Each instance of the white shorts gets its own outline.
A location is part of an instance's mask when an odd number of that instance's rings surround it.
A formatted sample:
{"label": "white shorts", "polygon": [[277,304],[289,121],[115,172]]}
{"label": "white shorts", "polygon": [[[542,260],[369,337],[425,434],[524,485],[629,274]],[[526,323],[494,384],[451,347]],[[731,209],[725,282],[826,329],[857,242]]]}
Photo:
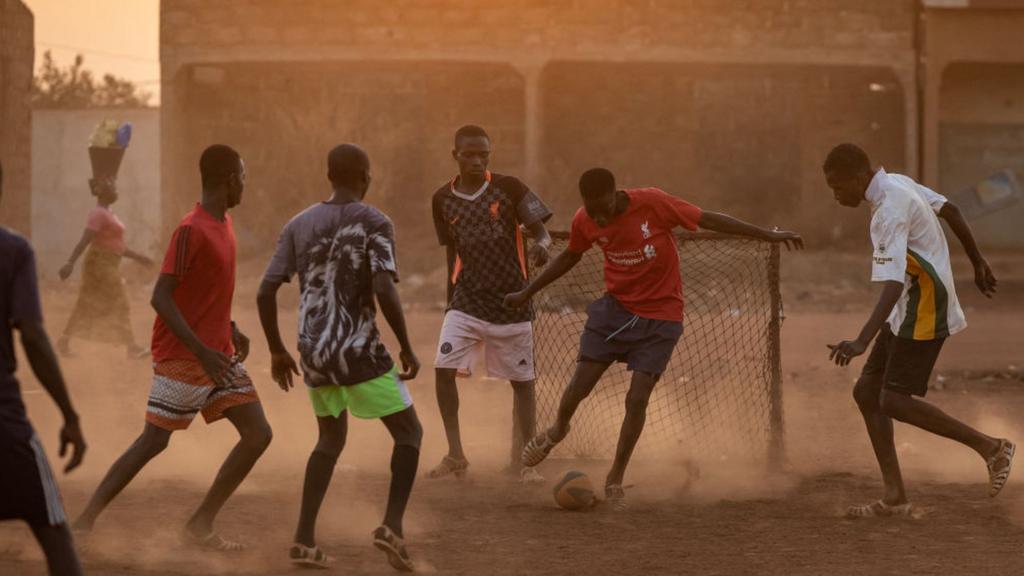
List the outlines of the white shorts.
{"label": "white shorts", "polygon": [[529,381],[535,379],[532,323],[528,322],[509,324],[493,324],[456,310],[451,310],[446,313],[441,331],[435,368],[456,369],[459,376],[469,376],[482,347],[489,376],[514,381]]}

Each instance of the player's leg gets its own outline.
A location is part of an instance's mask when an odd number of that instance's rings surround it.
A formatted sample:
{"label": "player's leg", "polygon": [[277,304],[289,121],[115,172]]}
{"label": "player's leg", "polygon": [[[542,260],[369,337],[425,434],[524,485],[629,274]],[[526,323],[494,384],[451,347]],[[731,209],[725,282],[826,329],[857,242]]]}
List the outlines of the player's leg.
{"label": "player's leg", "polygon": [[610,362],[601,362],[593,360],[581,359],[577,364],[574,374],[560,399],[555,422],[547,429],[534,437],[523,449],[522,458],[523,465],[532,467],[537,465],[544,460],[557,443],[561,442],[569,432],[571,421],[581,402],[590,394],[601,377],[610,365]]}
{"label": "player's leg", "polygon": [[404,544],[403,518],[417,472],[422,436],[422,427],[412,405],[401,411],[381,418],[394,440],[390,466],[391,472],[391,481],[383,524],[374,531],[373,536],[374,546],[386,553],[391,566],[400,571],[413,571],[413,565]]}
{"label": "player's leg", "polygon": [[848,508],[847,515],[854,517],[887,514],[893,511],[900,513],[909,511],[906,494],[894,441],[894,432],[892,419],[882,412],[880,402],[887,369],[892,354],[891,333],[884,329],[876,339],[853,390],[853,396],[864,421],[882,476],[884,487],[884,493],[882,499],[875,503],[864,505],[856,505]]}
{"label": "player's leg", "polygon": [[[531,322],[520,322],[509,324],[487,324],[484,339],[486,368],[490,376],[509,380],[513,390],[512,422],[513,433],[510,470],[523,474],[521,458],[523,447],[535,436],[536,418],[536,408],[533,329]],[[544,480],[531,470],[530,477],[523,476],[524,480]]]}
{"label": "player's leg", "polygon": [[51,525],[47,523],[31,523],[30,527],[46,558],[49,574],[56,576],[78,576],[83,574],[77,553],[75,549],[72,535],[66,523],[61,523],[57,525]]}
{"label": "player's leg", "polygon": [[892,419],[880,410],[880,398],[883,381],[883,374],[862,374],[855,385],[853,395],[864,420],[873,449],[882,474],[885,491],[882,501],[889,505],[898,505],[905,504],[907,500],[894,441],[894,431]]}
{"label": "player's leg", "polygon": [[331,482],[331,478],[348,435],[348,413],[343,411],[337,417],[330,415],[316,417],[316,423],[319,430],[319,436],[306,464],[306,475],[302,487],[302,506],[299,511],[299,525],[295,532],[295,542],[303,547],[294,546],[290,552],[291,560],[299,564],[321,567],[328,562],[324,552],[316,548],[316,520]]}
{"label": "player's leg", "polygon": [[534,436],[536,432],[536,388],[535,381],[531,379],[523,381],[510,381],[513,391],[513,436],[511,450],[511,465],[514,470],[521,464],[522,451],[525,446]]}
{"label": "player's leg", "polygon": [[224,550],[239,548],[217,538],[217,542],[210,541],[213,535],[213,520],[222,507],[248,474],[269,445],[272,439],[272,430],[266,419],[261,403],[257,401],[233,406],[223,409],[223,414],[234,426],[239,434],[240,438],[223,463],[214,481],[200,506],[186,524],[186,529],[189,534],[200,539],[216,548]]}
{"label": "player's leg", "polygon": [[630,386],[625,399],[625,413],[612,466],[606,478],[606,486],[621,486],[623,481],[626,468],[645,425],[647,408],[651,394],[660,375],[645,372],[633,371]]}
{"label": "player's leg", "polygon": [[142,433],[132,444],[125,453],[116,460],[102,480],[84,510],[74,522],[73,526],[75,530],[86,531],[91,530],[97,518],[110,502],[122,491],[150,460],[167,448],[172,431],[158,426],[148,420]]}
{"label": "player's leg", "polygon": [[880,399],[880,410],[887,416],[961,443],[975,450],[988,464],[990,475],[990,495],[994,495],[1000,491],[1009,473],[1014,447],[1011,442],[986,435],[963,423],[934,406],[913,396],[925,397],[929,378],[942,346],[943,340],[918,341],[891,336],[890,346],[892,350],[887,368]]}
{"label": "player's leg", "polygon": [[460,402],[457,385],[457,370],[452,368],[435,368],[435,388],[437,400],[449,449],[448,450],[447,457],[455,461],[461,462],[466,460],[461,440],[461,433],[458,412],[459,412]]}
{"label": "player's leg", "polygon": [[483,337],[482,331],[483,321],[456,310],[452,310],[446,313],[440,334],[438,351],[435,361],[435,381],[436,395],[449,447],[448,453],[437,466],[428,473],[428,478],[440,478],[454,473],[458,478],[463,476],[468,465],[468,461],[463,450],[459,420],[459,396],[456,381],[458,374],[470,374],[478,349]]}
{"label": "player's leg", "polygon": [[414,483],[419,457],[422,434],[422,428],[414,408],[410,407],[400,412],[380,418],[391,435],[394,442],[390,465],[392,475],[386,511],[383,523],[401,538],[403,534],[402,522],[406,506]]}

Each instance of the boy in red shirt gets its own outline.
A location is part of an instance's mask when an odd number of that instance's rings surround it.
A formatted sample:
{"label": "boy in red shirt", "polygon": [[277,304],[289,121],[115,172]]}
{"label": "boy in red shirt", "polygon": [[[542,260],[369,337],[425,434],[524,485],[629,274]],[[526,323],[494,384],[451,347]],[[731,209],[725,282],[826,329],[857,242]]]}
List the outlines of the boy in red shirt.
{"label": "boy in red shirt", "polygon": [[166,447],[173,431],[185,429],[200,411],[208,424],[226,417],[240,433],[240,439],[223,464],[204,501],[186,525],[185,537],[200,545],[222,551],[241,550],[241,544],[223,539],[211,527],[216,515],[271,442],[271,431],[254,387],[241,362],[248,356],[249,341],[230,320],[235,277],[236,240],[228,210],[240,204],[245,178],[244,164],[236,151],[225,145],[212,145],[203,152],[200,162],[203,189],[201,202],[181,221],[171,240],[151,302],[158,315],[154,324],[152,343],[154,374],[143,433],[112,466],[73,528],[79,531],[89,531],[100,513],[143,467]]}
{"label": "boy in red shirt", "polygon": [[657,188],[617,190],[613,173],[600,167],[584,172],[578,184],[584,205],[573,218],[569,246],[524,290],[505,296],[506,306],[523,306],[531,296],[570,271],[596,242],[605,254],[604,274],[607,293],[587,307],[588,318],[581,340],[577,369],[561,399],[554,426],[532,439],[523,452],[523,464],[536,467],[567,434],[573,414],[612,362],[624,362],[633,373],[626,399],[626,410],[613,465],[606,478],[605,495],[617,510],[624,507],[623,481],[625,469],[644,426],[648,401],[654,386],[664,370],[683,331],[683,301],[678,252],[672,230],[679,225],[692,231],[700,227],[725,233],[746,236],[803,248],[801,236],[792,232],[767,230],[719,213],[704,211]]}

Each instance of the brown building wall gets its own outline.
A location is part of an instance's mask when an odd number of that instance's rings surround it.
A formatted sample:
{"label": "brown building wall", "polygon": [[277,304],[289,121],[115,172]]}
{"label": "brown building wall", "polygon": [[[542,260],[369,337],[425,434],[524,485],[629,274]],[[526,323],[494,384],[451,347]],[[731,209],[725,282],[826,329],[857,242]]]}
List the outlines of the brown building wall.
{"label": "brown building wall", "polygon": [[[931,9],[926,14],[926,34],[925,55],[928,65],[925,77],[925,111],[923,127],[925,181],[950,196],[970,187],[997,171],[1008,169],[1016,173],[1018,181],[1024,183],[1024,44],[1020,40],[1024,24],[1024,9],[1018,4],[1017,9]],[[984,246],[1024,248],[1024,237],[1019,224],[1024,215],[1024,202],[1016,206],[983,217],[973,224],[976,235]],[[990,2],[1008,6],[1008,2]]]}
{"label": "brown building wall", "polygon": [[197,156],[203,146],[217,140],[237,145],[249,160],[250,193],[236,220],[244,250],[266,250],[289,214],[326,194],[324,156],[329,146],[342,140],[363,143],[376,163],[372,198],[395,218],[404,246],[433,244],[428,195],[455,170],[449,155],[452,133],[461,123],[481,123],[494,133],[493,169],[521,176],[557,209],[556,226],[566,226],[576,205],[575,179],[582,169],[600,163],[615,169],[624,185],[658,185],[694,201],[770,224],[798,225],[818,240],[842,237],[863,219],[836,210],[821,181],[820,162],[831,145],[843,140],[859,141],[890,169],[916,172],[914,0],[679,0],[512,1],[490,4],[450,0],[349,1],[343,4],[321,1],[228,0],[214,4],[192,0],[162,1],[164,209],[170,226],[198,195]]}
{"label": "brown building wall", "polygon": [[3,165],[4,175],[4,185],[3,198],[0,202],[0,225],[9,227],[25,235],[31,234],[31,116],[30,97],[34,52],[34,26],[33,15],[20,0],[0,0],[0,161]]}

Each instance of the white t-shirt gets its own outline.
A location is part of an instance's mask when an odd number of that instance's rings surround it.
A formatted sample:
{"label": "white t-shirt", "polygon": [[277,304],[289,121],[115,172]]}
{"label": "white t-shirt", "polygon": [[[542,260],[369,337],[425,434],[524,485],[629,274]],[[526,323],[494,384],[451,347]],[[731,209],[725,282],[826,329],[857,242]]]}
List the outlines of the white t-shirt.
{"label": "white t-shirt", "polygon": [[966,328],[966,321],[956,295],[946,239],[937,214],[946,201],[945,197],[903,175],[887,173],[879,168],[866,191],[866,198],[872,205],[871,237],[874,248],[872,272],[872,282],[897,281],[904,284],[903,294],[887,320],[894,335],[915,340],[930,340],[948,337]]}

